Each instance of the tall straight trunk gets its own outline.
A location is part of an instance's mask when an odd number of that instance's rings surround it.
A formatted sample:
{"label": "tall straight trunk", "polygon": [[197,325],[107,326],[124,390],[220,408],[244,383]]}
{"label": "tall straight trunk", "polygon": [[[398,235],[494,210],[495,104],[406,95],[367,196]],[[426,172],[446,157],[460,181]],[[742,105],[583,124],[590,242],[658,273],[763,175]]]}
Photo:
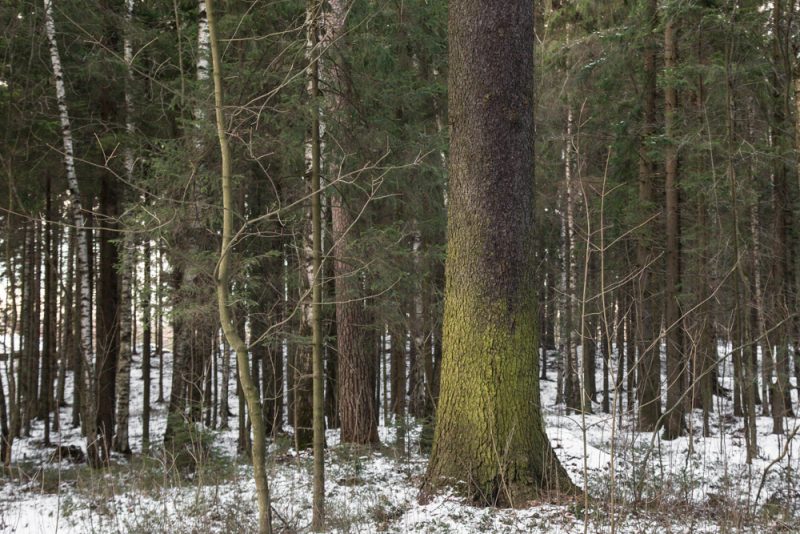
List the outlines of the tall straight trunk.
{"label": "tall straight trunk", "polygon": [[[51,65],[53,69],[60,120],[70,203],[72,208],[78,243],[77,251],[76,274],[82,281],[77,315],[80,321],[80,338],[83,391],[82,400],[84,408],[83,417],[84,421],[94,422],[96,418],[94,367],[91,357],[91,348],[92,332],[90,319],[91,311],[91,300],[88,271],[89,263],[88,241],[84,229],[84,217],[79,186],[74,163],[73,141],[67,104],[63,74],[56,38],[56,32],[52,6],[53,0],[44,0],[45,24],[50,50]],[[96,425],[90,423],[86,425],[87,431],[87,449],[90,465],[99,465]]]}
{"label": "tall straight trunk", "polygon": [[[136,272],[135,247],[130,233],[125,233],[122,237],[120,270],[119,321],[119,349],[116,370],[115,384],[116,406],[116,431],[114,435],[114,451],[129,455],[131,451],[129,440],[130,389],[131,363],[136,344],[135,313],[132,318],[131,308],[136,306],[132,287]],[[133,115],[133,99],[131,91],[133,52],[129,32],[126,32],[123,42],[123,56],[126,64],[125,93],[126,132],[131,138],[134,134]],[[132,139],[130,138],[124,150],[124,162],[125,174],[128,184],[134,184],[134,155],[131,147]],[[132,24],[133,0],[126,0],[125,20],[128,25]]]}
{"label": "tall straight trunk", "polygon": [[211,428],[216,429],[218,424],[219,416],[219,364],[221,357],[220,347],[219,330],[215,330],[213,336],[212,342],[213,344],[211,357],[212,361],[213,396],[212,401],[212,409]]}
{"label": "tall straight trunk", "polygon": [[[202,419],[203,373],[208,355],[208,336],[214,322],[212,311],[205,308],[206,304],[214,298],[208,284],[202,283],[201,279],[209,274],[210,267],[199,258],[209,257],[213,249],[206,227],[206,211],[210,202],[205,189],[210,186],[200,175],[191,176],[188,193],[186,217],[188,221],[179,229],[178,237],[183,241],[179,256],[175,258],[172,280],[176,301],[180,302],[181,312],[174,314],[173,386],[170,396],[165,441],[172,438],[177,425],[185,421],[198,422]],[[210,33],[208,27],[206,2],[198,0],[197,6],[198,14],[197,54],[195,64],[195,77],[200,87],[207,87],[209,78],[210,50]],[[188,137],[195,157],[200,160],[206,148],[199,130]],[[194,119],[200,123],[206,119],[206,107],[198,104],[193,110]]]}
{"label": "tall straight trunk", "polygon": [[27,223],[24,228],[21,257],[21,309],[26,311],[21,316],[20,339],[20,358],[17,376],[18,378],[17,403],[20,414],[20,424],[18,429],[21,433],[16,437],[27,436],[30,428],[30,416],[28,399],[30,395],[30,381],[29,377],[32,357],[30,324],[31,326],[33,303],[30,295],[31,289],[31,274],[33,269],[31,245],[32,241],[30,236],[31,224]]}
{"label": "tall straight trunk", "polygon": [[777,347],[774,354],[777,379],[772,385],[771,395],[773,423],[772,433],[784,434],[784,417],[786,410],[786,399],[790,397],[788,377],[788,352],[789,330],[785,322],[789,316],[788,281],[787,269],[789,252],[787,235],[788,231],[788,213],[790,209],[787,170],[784,156],[788,150],[786,135],[783,130],[786,125],[786,99],[788,95],[784,93],[786,73],[784,69],[786,52],[785,48],[786,28],[783,14],[784,4],[783,0],[775,0],[773,4],[772,51],[773,68],[772,123],[771,127],[774,149],[779,157],[774,158],[772,173],[772,200],[774,244],[773,251],[772,274],[773,279],[771,317],[773,322],[769,330],[773,333],[769,339]]}
{"label": "tall straight trunk", "polygon": [[[656,291],[652,263],[656,258],[651,234],[652,220],[642,229],[637,248],[638,285],[636,298],[637,310],[636,318],[638,355],[637,366],[637,393],[639,405],[638,426],[641,431],[654,431],[659,423],[661,413],[660,372],[660,355],[655,314],[655,297]],[[639,201],[643,209],[646,221],[652,216],[655,197],[653,187],[654,165],[649,151],[650,137],[655,134],[656,112],[656,56],[657,46],[654,35],[657,24],[657,0],[644,0],[644,26],[649,31],[645,38],[643,57],[644,68],[643,107],[639,161]]]}
{"label": "tall straight trunk", "polygon": [[42,242],[41,235],[43,226],[40,221],[36,221],[33,226],[33,232],[29,246],[29,252],[28,261],[30,265],[28,273],[28,305],[27,309],[28,325],[26,336],[28,341],[28,352],[26,378],[26,387],[27,395],[25,405],[25,435],[30,437],[33,419],[37,416],[39,391],[38,386],[40,377],[41,341],[41,263]]}
{"label": "tall straight trunk", "polygon": [[73,325],[73,309],[72,302],[74,275],[74,253],[72,228],[62,230],[60,240],[63,244],[67,254],[60,259],[58,279],[64,280],[64,290],[60,303],[60,358],[56,390],[56,406],[54,422],[54,430],[60,431],[62,424],[59,408],[67,406],[66,397],[66,382],[67,370],[73,368],[75,357],[75,352],[73,343],[75,339]]}
{"label": "tall straight trunk", "polygon": [[[626,298],[626,288],[622,286],[617,293],[615,322],[616,332],[615,342],[617,357],[617,374],[614,385],[614,394],[618,412],[621,418],[623,411],[623,399],[631,393],[627,391],[625,382],[626,374],[626,370],[629,374],[631,370],[627,367],[626,340],[626,328],[628,313]],[[624,390],[626,395],[622,395]]]}
{"label": "tall straight trunk", "polygon": [[[8,407],[10,423],[8,428],[0,428],[0,462],[5,468],[10,466],[14,440],[17,436],[19,429],[19,404],[16,399],[17,385],[14,372],[14,357],[15,353],[18,316],[16,307],[17,303],[16,293],[17,289],[15,268],[11,243],[13,212],[13,179],[8,179],[8,212],[6,216],[7,227],[5,251],[7,294],[6,306],[10,308],[10,320],[9,331],[11,332],[9,345],[7,349],[8,353],[7,373],[8,381]],[[1,391],[0,395],[4,395]]]}
{"label": "tall straight trunk", "polygon": [[422,281],[423,275],[420,256],[423,243],[419,232],[415,230],[412,245],[412,255],[416,280],[411,302],[410,338],[414,348],[413,363],[410,370],[412,387],[410,393],[409,413],[414,416],[422,418],[427,416],[432,405],[429,401],[430,397],[429,391],[430,387],[425,370],[431,360],[430,335],[426,332],[425,317],[425,286]]}
{"label": "tall straight trunk", "polygon": [[759,334],[761,352],[761,375],[762,415],[770,415],[770,404],[769,399],[774,369],[774,363],[772,349],[766,329],[765,310],[765,299],[763,293],[761,277],[761,261],[760,224],[757,203],[753,203],[750,210],[750,228],[752,239],[752,248],[753,290],[754,300],[753,319],[754,323],[753,330]]}
{"label": "tall straight trunk", "polygon": [[56,359],[56,308],[57,304],[56,295],[57,287],[55,278],[57,255],[54,251],[55,245],[53,237],[55,230],[55,220],[52,198],[52,177],[48,174],[46,189],[46,224],[44,224],[45,241],[44,245],[45,269],[44,279],[45,279],[43,344],[42,359],[42,373],[41,388],[39,396],[39,417],[44,421],[44,436],[43,441],[45,446],[50,446],[50,412],[54,408],[53,381],[52,369]]}
{"label": "tall straight trunk", "polygon": [[163,304],[163,250],[160,245],[158,248],[157,261],[156,304],[156,351],[158,358],[158,396],[156,402],[161,403],[165,402],[164,395],[164,353]]}
{"label": "tall straight trunk", "polygon": [[392,328],[390,331],[391,340],[390,355],[390,372],[391,378],[390,383],[392,412],[395,416],[397,420],[404,418],[406,405],[406,397],[407,381],[406,376],[407,372],[406,353],[403,341],[404,337],[401,328]]}
{"label": "tall straight trunk", "polygon": [[111,183],[111,179],[108,175],[102,177],[100,193],[101,226],[99,231],[100,251],[97,296],[96,338],[97,342],[97,412],[96,420],[97,431],[100,436],[100,446],[104,462],[109,463],[115,420],[115,378],[120,347],[119,317],[120,309],[120,295],[119,274],[117,270],[119,255],[116,243],[118,225],[117,220],[119,209],[118,185]]}
{"label": "tall straight trunk", "polygon": [[[610,385],[611,363],[611,348],[612,342],[609,337],[611,333],[610,329],[611,325],[601,324],[600,328],[601,346],[603,362],[603,396],[602,407],[603,413],[610,413]],[[605,313],[602,318],[608,317]]]}
{"label": "tall straight trunk", "polygon": [[[593,300],[582,305],[584,316],[581,321],[583,326],[581,338],[582,354],[582,389],[584,397],[584,409],[591,413],[592,407],[591,402],[596,399],[597,392],[596,369],[598,344],[597,339],[597,307],[595,303],[597,299]],[[585,272],[587,288],[595,287],[596,273],[596,254],[592,253],[587,266],[588,273]],[[588,294],[583,297],[589,299]]]}
{"label": "tall straight trunk", "polygon": [[[708,194],[704,191],[699,191],[696,195],[694,202],[696,214],[696,250],[694,258],[695,281],[693,291],[695,295],[696,312],[686,319],[694,323],[693,339],[689,356],[691,363],[691,407],[702,409],[703,427],[703,435],[707,437],[710,433],[710,415],[713,400],[712,379],[716,379],[716,350],[713,338],[712,313],[711,301],[708,297],[713,293],[712,278],[708,268],[711,257],[709,252],[710,240],[709,224],[708,220],[709,202]],[[703,116],[706,112],[707,99],[705,77],[700,73],[697,82],[698,89],[695,94],[694,108],[699,116]],[[707,64],[706,55],[706,45],[703,34],[699,31],[697,46],[698,63]],[[701,153],[697,163],[698,171],[702,174],[708,173],[709,156]]]}
{"label": "tall straight trunk", "polygon": [[741,388],[747,453],[747,462],[750,463],[757,454],[757,436],[754,395],[755,390],[752,373],[753,345],[749,331],[749,323],[743,303],[747,303],[751,300],[746,293],[749,288],[747,274],[744,268],[744,259],[740,251],[740,234],[738,210],[738,187],[735,168],[735,127],[734,90],[736,83],[733,77],[733,43],[729,41],[726,45],[725,61],[726,73],[726,93],[727,175],[729,183],[732,210],[733,228],[734,276],[733,298],[735,303],[733,332],[732,339],[735,369],[738,368],[738,376],[734,376]]}
{"label": "tall straight trunk", "polygon": [[124,239],[124,247],[122,253],[121,278],[120,319],[120,336],[119,356],[117,361],[115,391],[116,397],[116,431],[114,435],[114,451],[129,455],[131,451],[129,441],[130,385],[132,350],[133,342],[132,335],[132,322],[131,311],[132,301],[131,280],[135,267],[134,256],[135,250],[127,235]]}
{"label": "tall straight trunk", "polygon": [[74,289],[69,304],[72,309],[70,326],[72,327],[73,339],[71,344],[73,361],[73,384],[72,427],[76,428],[82,424],[83,390],[83,362],[81,340],[81,315],[79,310],[83,280],[78,270],[78,233],[74,226],[71,230],[71,248],[70,253],[74,284]]}
{"label": "tall straight trunk", "polygon": [[150,440],[151,368],[151,343],[152,339],[151,328],[151,299],[152,289],[151,260],[151,247],[150,240],[145,236],[143,255],[143,287],[141,292],[142,324],[141,328],[142,334],[142,354],[143,395],[142,418],[142,452],[149,451]]}
{"label": "tall straight trunk", "polygon": [[312,336],[311,374],[312,380],[313,467],[312,512],[312,531],[323,531],[325,523],[324,490],[324,383],[322,353],[321,301],[322,247],[320,172],[321,149],[320,142],[320,110],[318,101],[319,97],[319,58],[321,51],[319,44],[319,22],[322,15],[322,2],[318,0],[308,0],[306,25],[307,35],[309,95],[312,105],[311,146],[310,186],[311,196],[311,264],[307,271],[311,293],[311,308],[310,313]]}
{"label": "tall straight trunk", "polygon": [[[217,271],[217,290],[219,317],[226,338],[236,352],[240,379],[251,417],[251,422],[253,429],[252,458],[259,511],[259,533],[264,534],[272,534],[270,497],[266,469],[266,437],[260,397],[255,385],[248,366],[248,349],[243,339],[238,333],[231,313],[230,290],[230,259],[233,229],[233,212],[231,187],[231,155],[225,130],[223,110],[222,67],[213,4],[213,0],[206,0],[206,7],[213,75],[216,127],[221,157],[221,181],[223,197],[223,227],[220,258]],[[202,10],[203,0],[200,3]]]}
{"label": "tall straight trunk", "polygon": [[375,385],[373,379],[375,359],[372,351],[364,304],[361,298],[361,285],[358,271],[353,263],[353,253],[349,247],[353,239],[354,221],[341,195],[336,194],[331,200],[334,267],[338,356],[338,409],[341,426],[341,442],[365,444],[379,442],[376,422]]}
{"label": "tall straight trunk", "polygon": [[[684,434],[685,428],[685,411],[683,399],[685,391],[685,361],[683,353],[683,328],[679,300],[681,289],[680,200],[680,180],[678,172],[678,143],[676,139],[676,117],[678,101],[677,89],[674,84],[667,84],[664,91],[665,101],[665,134],[667,141],[665,152],[666,269],[665,290],[666,353],[667,361],[667,390],[666,421],[664,427],[664,439],[673,439]],[[665,71],[669,77],[677,66],[677,30],[673,16],[668,16],[665,24],[664,41]]]}
{"label": "tall straight trunk", "polygon": [[565,202],[566,206],[564,223],[565,247],[564,261],[565,275],[565,315],[564,328],[565,334],[564,365],[564,397],[568,410],[579,411],[581,406],[581,387],[578,373],[577,348],[579,344],[577,338],[578,330],[574,327],[577,321],[576,314],[577,268],[575,258],[575,228],[574,217],[576,192],[573,177],[573,113],[571,105],[568,109],[564,154],[565,168]]}
{"label": "tall straight trunk", "polygon": [[[283,395],[284,389],[283,350],[280,342],[273,339],[267,346],[263,368],[264,397],[265,405],[265,417],[268,434],[274,437],[283,430],[284,419],[284,408]],[[276,324],[282,321],[282,315],[278,312],[273,318]]]}
{"label": "tall straight trunk", "polygon": [[537,320],[534,269],[533,103],[533,4],[525,0],[514,0],[500,4],[490,0],[465,0],[450,4],[448,33],[449,45],[449,116],[451,123],[446,276],[442,378],[434,441],[422,496],[452,481],[462,481],[469,496],[487,503],[511,505],[524,502],[543,491],[563,491],[569,493],[576,490],[552,450],[545,432],[539,403],[530,400],[539,398]]}
{"label": "tall straight trunk", "polygon": [[[626,314],[625,323],[625,354],[627,371],[626,376],[626,404],[630,413],[634,413],[636,403],[637,377],[637,371],[639,367],[637,364],[637,327],[635,319],[635,304],[632,303],[630,309]],[[631,299],[629,294],[628,299]]]}
{"label": "tall straight trunk", "polygon": [[[10,431],[8,412],[5,389],[3,385],[2,373],[0,373],[0,462],[3,466],[8,467],[10,463],[11,452],[13,440]],[[13,354],[9,352],[8,355],[9,361],[13,358]]]}

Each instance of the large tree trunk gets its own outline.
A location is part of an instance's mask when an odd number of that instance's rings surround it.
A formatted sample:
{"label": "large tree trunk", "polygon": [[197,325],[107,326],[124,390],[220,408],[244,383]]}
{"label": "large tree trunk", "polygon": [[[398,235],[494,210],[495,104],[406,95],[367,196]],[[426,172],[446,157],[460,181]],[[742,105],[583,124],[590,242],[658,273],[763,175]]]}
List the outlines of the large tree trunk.
{"label": "large tree trunk", "polygon": [[359,273],[354,264],[349,245],[353,238],[353,219],[341,196],[337,194],[331,199],[332,219],[332,235],[335,245],[333,250],[336,297],[336,314],[338,357],[338,408],[341,427],[341,441],[347,443],[378,443],[378,436],[376,420],[375,385],[373,380],[375,363],[364,303],[361,297],[361,286]]}
{"label": "large tree trunk", "polygon": [[[667,358],[667,408],[664,435],[665,439],[673,439],[684,434],[685,429],[684,404],[683,399],[685,387],[683,344],[683,323],[678,299],[681,292],[680,197],[679,187],[677,142],[675,138],[676,122],[675,116],[678,102],[677,90],[674,84],[668,84],[665,88],[665,134],[667,141],[665,152],[666,267],[665,290],[666,354]],[[677,67],[677,32],[673,16],[668,16],[664,30],[665,54],[665,71],[671,80],[671,71]]]}
{"label": "large tree trunk", "polygon": [[[660,352],[655,314],[655,284],[651,262],[656,261],[649,229],[652,225],[651,221],[642,229],[637,248],[638,285],[636,299],[638,309],[636,318],[638,354],[637,387],[639,406],[639,428],[644,431],[653,431],[659,423],[661,411],[660,390]],[[655,133],[656,111],[656,45],[654,35],[645,36],[644,57],[643,120],[642,125],[639,164],[639,200],[645,215],[644,221],[651,217],[655,198],[653,190],[653,175],[655,170],[649,151],[650,136]],[[656,27],[657,0],[646,0],[644,6],[644,24],[652,34]]]}
{"label": "large tree trunk", "polygon": [[100,241],[100,251],[99,278],[97,290],[97,316],[96,320],[97,340],[97,411],[96,419],[97,429],[100,436],[100,445],[104,462],[108,463],[114,431],[115,413],[115,380],[120,339],[119,332],[119,276],[117,271],[118,255],[117,245],[113,242],[117,237],[117,220],[119,202],[115,184],[111,185],[111,177],[104,176],[101,183],[100,206],[103,217],[99,219],[101,226],[99,233]]}
{"label": "large tree trunk", "polygon": [[448,252],[446,271],[444,342],[440,395],[433,448],[426,478],[426,493],[455,480],[465,482],[470,496],[485,503],[510,505],[523,502],[543,490],[576,491],[552,450],[546,436],[539,401],[536,289],[534,285],[533,156],[533,3],[523,0],[515,0],[501,4],[488,0],[463,0],[449,5],[449,114],[452,128],[449,177]]}
{"label": "large tree trunk", "polygon": [[788,353],[789,331],[786,321],[789,316],[788,281],[788,236],[790,212],[789,193],[786,162],[784,157],[789,148],[784,130],[786,118],[788,95],[782,89],[788,89],[784,70],[786,29],[783,16],[784,4],[783,0],[773,1],[772,29],[773,62],[772,127],[774,150],[779,157],[775,157],[772,171],[773,187],[772,196],[774,245],[773,250],[772,276],[773,280],[771,309],[770,341],[777,347],[774,354],[777,379],[771,386],[771,407],[773,418],[773,434],[784,434],[784,416],[792,403],[786,402],[790,397],[788,374]]}

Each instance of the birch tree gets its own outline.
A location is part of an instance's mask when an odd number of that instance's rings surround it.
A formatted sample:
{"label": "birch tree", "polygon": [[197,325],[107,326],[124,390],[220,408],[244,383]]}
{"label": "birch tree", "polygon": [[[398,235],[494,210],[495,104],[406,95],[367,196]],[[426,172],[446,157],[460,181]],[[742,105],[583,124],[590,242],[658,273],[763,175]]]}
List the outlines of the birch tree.
{"label": "birch tree", "polygon": [[50,50],[50,58],[54,77],[61,129],[65,166],[68,186],[67,191],[77,236],[77,247],[76,276],[82,280],[78,302],[78,312],[80,327],[80,356],[82,371],[83,390],[82,401],[82,418],[86,424],[87,454],[91,465],[98,466],[100,460],[97,441],[97,429],[94,424],[96,411],[96,399],[95,368],[91,352],[92,333],[91,326],[91,298],[89,281],[89,256],[87,235],[84,230],[85,222],[81,201],[79,184],[75,168],[74,147],[60,55],[57,43],[56,28],[53,15],[53,0],[44,0],[45,27]]}

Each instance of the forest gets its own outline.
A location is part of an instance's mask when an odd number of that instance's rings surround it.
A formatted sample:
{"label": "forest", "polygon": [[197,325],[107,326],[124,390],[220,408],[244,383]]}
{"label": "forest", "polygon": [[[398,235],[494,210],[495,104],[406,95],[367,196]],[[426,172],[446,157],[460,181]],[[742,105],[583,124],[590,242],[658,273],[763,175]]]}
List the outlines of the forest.
{"label": "forest", "polygon": [[0,0],[0,533],[286,533],[311,532],[362,533],[661,533],[800,532],[800,100],[800,1],[775,0]]}

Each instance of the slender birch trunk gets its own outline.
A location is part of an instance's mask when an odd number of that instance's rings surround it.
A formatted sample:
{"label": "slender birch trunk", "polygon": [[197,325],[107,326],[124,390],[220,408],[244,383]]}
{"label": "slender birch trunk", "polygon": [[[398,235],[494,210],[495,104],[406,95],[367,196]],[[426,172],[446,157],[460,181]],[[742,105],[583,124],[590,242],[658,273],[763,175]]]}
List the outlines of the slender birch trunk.
{"label": "slender birch trunk", "polygon": [[576,310],[575,293],[577,289],[577,270],[575,256],[575,224],[574,220],[575,202],[575,197],[573,173],[573,133],[574,119],[572,107],[569,105],[567,112],[567,125],[564,152],[565,167],[564,172],[566,205],[565,218],[565,322],[564,379],[565,399],[568,410],[579,412],[581,408],[581,387],[578,369],[577,349],[579,342],[577,338],[579,331],[575,328]]}
{"label": "slender birch trunk", "polygon": [[87,455],[91,465],[96,466],[100,463],[97,445],[97,429],[94,424],[96,409],[95,379],[94,364],[91,357],[91,299],[88,272],[89,258],[87,237],[84,231],[84,218],[78,181],[75,169],[73,141],[66,98],[62,67],[56,37],[52,6],[54,0],[44,0],[45,24],[50,50],[50,57],[54,75],[61,128],[68,187],[67,191],[73,214],[78,244],[76,273],[82,280],[78,311],[80,319],[80,352],[83,371],[84,392],[83,401],[83,417],[86,422]]}
{"label": "slender birch trunk", "polygon": [[[115,451],[126,454],[131,452],[129,441],[130,388],[131,362],[136,340],[133,331],[131,308],[133,302],[131,281],[135,266],[133,238],[129,232],[123,236],[120,281],[121,288],[120,301],[120,319],[119,324],[120,342],[115,381],[116,404],[115,431],[113,447]],[[126,66],[125,93],[126,130],[129,137],[124,152],[124,165],[127,182],[131,185],[134,181],[134,155],[131,145],[134,132],[133,114],[132,73],[133,52],[129,29],[132,23],[133,9],[133,0],[125,0],[126,9],[125,18],[127,25],[123,45],[123,55]]]}
{"label": "slender birch trunk", "polygon": [[134,251],[129,242],[130,238],[125,236],[125,246],[123,250],[121,282],[120,317],[120,351],[116,371],[116,429],[113,446],[115,451],[125,454],[130,454],[129,433],[130,377],[132,345],[131,312],[132,297],[131,286],[131,272],[134,264],[132,260]]}

